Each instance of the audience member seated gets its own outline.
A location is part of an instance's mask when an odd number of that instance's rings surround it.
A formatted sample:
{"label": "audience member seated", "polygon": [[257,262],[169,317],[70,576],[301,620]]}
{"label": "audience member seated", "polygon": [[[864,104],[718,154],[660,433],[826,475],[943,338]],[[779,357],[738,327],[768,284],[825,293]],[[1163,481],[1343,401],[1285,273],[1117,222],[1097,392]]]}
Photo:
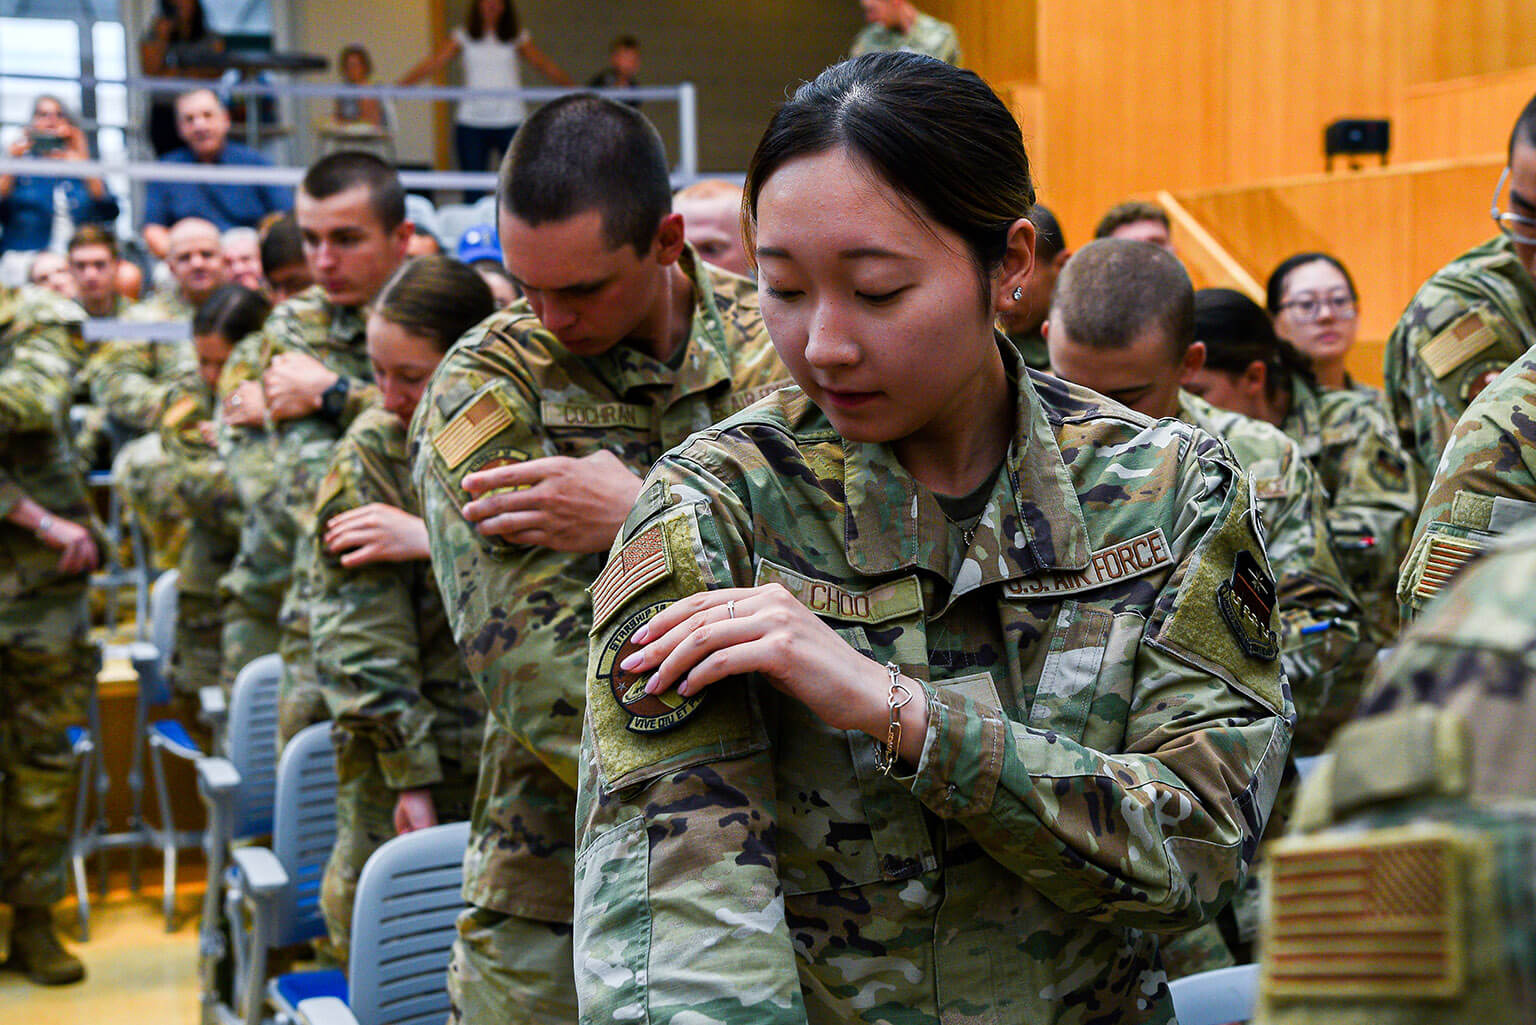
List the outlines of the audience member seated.
{"label": "audience member seated", "polygon": [[286,301],[314,284],[314,274],[304,255],[302,234],[292,213],[271,216],[265,221],[261,236],[260,257],[268,295],[274,304]]}
{"label": "audience member seated", "polygon": [[746,277],[753,277],[753,271],[743,245],[741,233],[741,210],[742,190],[740,186],[720,179],[704,179],[679,190],[673,198],[673,210],[683,217],[685,237],[704,261]]}
{"label": "audience member seated", "polygon": [[1042,204],[1036,203],[1028,216],[1035,229],[1035,250],[1033,266],[1023,285],[1003,297],[999,304],[999,324],[1031,369],[1049,372],[1050,362],[1042,328],[1049,314],[1052,296],[1058,275],[1070,256],[1059,224],[1053,213]]}
{"label": "audience member seated", "polygon": [[1137,240],[1147,242],[1176,254],[1171,238],[1171,225],[1166,212],[1156,204],[1139,201],[1128,201],[1117,205],[1105,214],[1096,226],[1094,234],[1095,239],[1114,238]]}
{"label": "audience member seated", "polygon": [[[209,57],[223,52],[224,41],[209,29],[201,0],[160,0],[158,14],[140,42],[140,58],[142,73],[147,77],[202,78],[218,78],[222,69],[210,65]],[[151,93],[148,130],[149,141],[157,157],[161,157],[180,146],[174,100],[167,92]]]}
{"label": "audience member seated", "polygon": [[[187,217],[200,217],[214,224],[219,231],[238,226],[256,227],[268,213],[292,208],[292,189],[288,186],[150,181],[147,186],[142,230],[145,243],[155,256],[164,258],[169,248],[168,227]],[[227,110],[210,89],[198,89],[179,96],[176,101],[177,127],[186,145],[160,158],[167,164],[202,164],[212,166],[270,166],[270,161],[259,152],[229,139],[230,119]]]}
{"label": "audience member seated", "polygon": [[1274,333],[1268,314],[1247,296],[1230,289],[1202,289],[1195,295],[1195,333],[1205,347],[1205,364],[1190,377],[1185,388],[1214,405],[1278,426],[1295,442],[1317,474],[1327,496],[1327,517],[1339,562],[1362,605],[1379,644],[1390,645],[1398,630],[1397,579],[1418,512],[1418,499],[1409,458],[1386,411],[1370,392],[1320,389],[1304,356]]}
{"label": "audience member seated", "polygon": [[67,261],[77,289],[77,300],[91,318],[115,318],[124,314],[131,303],[119,290],[118,269],[121,261],[115,235],[97,225],[87,225],[76,231],[67,245]]}
{"label": "audience member seated", "polygon": [[963,62],[958,37],[953,26],[919,10],[907,0],[860,0],[867,25],[859,32],[850,48],[849,57],[855,57],[869,52],[888,51],[903,51],[924,54],[957,66]]}
{"label": "audience member seated", "polygon": [[1302,252],[1289,257],[1276,267],[1267,282],[1266,303],[1277,335],[1295,347],[1308,360],[1318,385],[1327,389],[1357,389],[1370,393],[1386,409],[1385,397],[1380,391],[1352,380],[1346,368],[1346,358],[1356,342],[1359,321],[1357,292],[1350,274],[1339,260],[1323,252]]}
{"label": "audience member seated", "polygon": [[34,286],[48,289],[67,299],[77,299],[78,290],[65,257],[52,251],[38,252],[28,265],[27,283]]}
{"label": "audience member seated", "polygon": [[[638,74],[641,63],[640,47],[637,38],[626,33],[615,38],[610,42],[606,66],[587,80],[590,87],[603,89],[634,88],[639,86]],[[625,100],[627,104],[638,109],[641,105],[640,100]]]}
{"label": "audience member seated", "polygon": [[336,444],[316,501],[317,530],[307,544],[312,642],[316,673],[332,721],[338,772],[338,832],[321,888],[321,903],[334,949],[345,952],[350,942],[353,900],[359,875],[368,857],[393,835],[470,817],[477,782],[486,708],[454,640],[429,559],[427,532],[412,479],[406,430],[434,369],[457,339],[494,311],[494,298],[479,275],[462,262],[433,255],[408,262],[382,291],[367,322],[367,349],[382,403],[362,413]]}
{"label": "audience member seated", "polygon": [[[112,223],[119,215],[119,204],[99,177],[82,179],[35,176],[0,175],[0,252],[27,252],[47,249],[53,241],[56,191],[63,188],[70,222],[76,227],[89,223]],[[10,146],[10,157],[31,157],[62,161],[85,161],[91,159],[86,139],[60,99],[45,94],[35,100],[31,120],[22,135]]]}
{"label": "audience member seated", "polygon": [[236,227],[223,232],[220,239],[224,262],[226,280],[259,292],[265,289],[263,277],[260,250],[260,236],[256,228]]}
{"label": "audience member seated", "polygon": [[455,255],[458,260],[467,264],[477,271],[490,289],[497,308],[504,309],[520,297],[520,292],[504,266],[496,228],[490,224],[482,224],[466,230],[458,241]]}

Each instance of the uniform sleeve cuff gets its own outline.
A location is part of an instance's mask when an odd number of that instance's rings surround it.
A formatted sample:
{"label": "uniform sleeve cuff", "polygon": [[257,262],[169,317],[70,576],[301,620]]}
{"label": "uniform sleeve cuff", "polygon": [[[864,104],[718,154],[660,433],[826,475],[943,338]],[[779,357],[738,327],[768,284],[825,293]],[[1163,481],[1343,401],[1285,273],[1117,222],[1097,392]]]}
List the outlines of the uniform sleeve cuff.
{"label": "uniform sleeve cuff", "polygon": [[0,480],[0,518],[4,518],[10,514],[25,496],[25,490],[13,480]]}
{"label": "uniform sleeve cuff", "polygon": [[378,763],[386,784],[396,790],[416,789],[441,782],[443,777],[435,745],[429,742],[410,747],[378,753]]}
{"label": "uniform sleeve cuff", "polygon": [[999,710],[979,705],[969,697],[924,684],[930,718],[918,767],[908,783],[914,795],[941,817],[959,817],[989,813],[996,793],[1007,749],[1008,726]]}

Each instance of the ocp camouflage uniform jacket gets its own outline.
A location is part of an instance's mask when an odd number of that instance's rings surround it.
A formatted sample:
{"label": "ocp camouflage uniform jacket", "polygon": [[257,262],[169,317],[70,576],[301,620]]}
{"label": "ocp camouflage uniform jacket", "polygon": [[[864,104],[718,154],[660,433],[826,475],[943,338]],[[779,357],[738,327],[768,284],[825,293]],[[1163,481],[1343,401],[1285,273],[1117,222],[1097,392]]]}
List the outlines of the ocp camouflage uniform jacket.
{"label": "ocp camouflage uniform jacket", "polygon": [[397,790],[421,788],[444,780],[440,756],[473,776],[484,731],[485,701],[472,682],[448,625],[440,595],[428,561],[380,562],[349,569],[324,548],[324,525],[334,515],[378,502],[419,517],[421,511],[410,478],[406,428],[396,415],[376,406],[360,415],[336,445],[316,501],[316,528],[310,539],[311,640],[318,679],[343,746],[351,744],[375,758],[386,785]]}
{"label": "ocp camouflage uniform jacket", "polygon": [[573,832],[590,605],[586,589],[603,566],[602,554],[571,554],[484,537],[460,513],[470,496],[459,485],[466,474],[485,467],[546,456],[582,457],[607,450],[640,475],[667,449],[790,380],[765,335],[752,282],[698,263],[690,248],[682,266],[694,282],[695,307],[689,340],[677,370],[623,344],[593,358],[572,357],[521,303],[493,316],[460,340],[440,366],[413,422],[414,472],[432,545],[432,561],[456,638],[491,712],[465,871],[464,896],[470,904],[527,918],[569,923],[571,912]]}
{"label": "ocp camouflage uniform jacket", "polygon": [[1319,752],[1334,728],[1348,716],[1362,691],[1377,645],[1363,624],[1364,614],[1339,565],[1326,518],[1327,497],[1298,446],[1271,424],[1215,407],[1192,394],[1180,392],[1179,418],[1225,441],[1238,462],[1253,478],[1257,509],[1266,534],[1267,549],[1275,575],[1281,622],[1282,661],[1297,711],[1296,754],[1307,755]]}
{"label": "ocp camouflage uniform jacket", "polygon": [[891,51],[913,52],[927,55],[957,66],[961,63],[962,57],[957,34],[953,26],[928,14],[919,11],[909,31],[900,33],[881,24],[867,24],[858,33],[850,49],[849,58],[872,52]]}
{"label": "ocp camouflage uniform jacket", "polygon": [[[1173,1016],[1154,934],[1205,922],[1231,899],[1263,830],[1290,744],[1292,707],[1278,667],[1272,587],[1248,481],[1219,442],[1176,420],[1153,422],[1083,389],[1023,370],[1008,349],[1018,396],[1015,434],[971,546],[886,446],[845,442],[798,389],[786,390],[691,440],[658,463],[596,584],[578,824],[576,971],[583,1021],[748,1022],[1169,1022]],[[887,777],[875,768],[880,742],[860,732],[834,730],[758,677],[723,681],[706,690],[694,716],[660,733],[669,716],[633,721],[616,699],[636,681],[613,667],[636,628],[672,601],[702,589],[781,583],[858,651],[918,682],[930,719],[918,766]]]}
{"label": "ocp camouflage uniform jacket", "polygon": [[246,381],[259,381],[275,356],[288,351],[308,354],[350,381],[346,411],[338,424],[314,415],[248,428],[223,427],[220,444],[245,513],[238,553],[221,586],[224,594],[238,605],[234,614],[283,625],[294,634],[283,655],[308,663],[309,644],[302,599],[287,603],[298,541],[311,529],[317,489],[336,441],[348,423],[377,398],[365,344],[365,316],[362,308],[337,306],[318,284],[275,307],[260,332],[237,343],[221,375],[218,394],[221,401]]}
{"label": "ocp camouflage uniform jacket", "polygon": [[1414,297],[1388,339],[1384,357],[1385,391],[1404,447],[1417,463],[1420,489],[1428,484],[1458,419],[1480,390],[1536,341],[1536,283],[1516,257],[1511,241],[1501,236],[1467,251],[1430,277]]}
{"label": "ocp camouflage uniform jacket", "polygon": [[[94,403],[107,411],[114,420],[138,433],[155,429],[166,406],[167,396],[187,374],[196,372],[197,365],[195,352],[190,341],[173,342],[113,341],[103,344],[91,358],[88,373]],[[179,322],[189,324],[195,311],[178,290],[158,292],[129,308],[122,316],[122,320],[148,323]]]}
{"label": "ocp camouflage uniform jacket", "polygon": [[1434,475],[1399,583],[1398,597],[1408,615],[1424,608],[1466,563],[1481,554],[1494,538],[1536,515],[1536,362],[1536,349],[1521,355],[1472,402],[1457,424]]}
{"label": "ocp camouflage uniform jacket", "polygon": [[[1528,525],[1490,544],[1491,552],[1408,627],[1359,707],[1359,718],[1339,731],[1329,746],[1330,757],[1304,782],[1288,836],[1268,850],[1271,910],[1262,949],[1265,1001],[1254,1021],[1274,1025],[1339,1025],[1366,1020],[1376,1025],[1476,1025],[1529,1020],[1536,983],[1536,872],[1536,617],[1536,531]],[[1317,901],[1318,892],[1337,893],[1349,886],[1349,897]],[[1341,951],[1370,953],[1364,957],[1340,957]]]}
{"label": "ocp camouflage uniform jacket", "polygon": [[[29,497],[52,514],[90,528],[94,525],[83,479],[76,465],[68,431],[68,414],[75,378],[84,365],[85,347],[79,335],[85,312],[74,303],[41,289],[26,288],[16,293],[0,289],[0,516],[10,513],[21,500]],[[44,587],[74,579],[84,588],[86,574],[66,578],[58,572],[59,555],[28,530],[0,520],[0,604]]]}
{"label": "ocp camouflage uniform jacket", "polygon": [[1408,547],[1418,512],[1419,490],[1414,481],[1413,461],[1408,457],[1376,393],[1365,390],[1321,390],[1299,375],[1291,377],[1291,409],[1280,428],[1299,446],[1327,496],[1326,517],[1334,542],[1338,563],[1365,612],[1372,639],[1378,645],[1391,644],[1398,630],[1396,587],[1398,570]]}
{"label": "ocp camouflage uniform jacket", "polygon": [[165,394],[166,407],[159,423],[163,451],[171,465],[177,500],[186,517],[189,530],[177,562],[179,592],[217,599],[221,577],[228,570],[237,548],[243,515],[227,467],[216,446],[203,437],[199,424],[215,420],[215,393],[195,372],[172,384]]}

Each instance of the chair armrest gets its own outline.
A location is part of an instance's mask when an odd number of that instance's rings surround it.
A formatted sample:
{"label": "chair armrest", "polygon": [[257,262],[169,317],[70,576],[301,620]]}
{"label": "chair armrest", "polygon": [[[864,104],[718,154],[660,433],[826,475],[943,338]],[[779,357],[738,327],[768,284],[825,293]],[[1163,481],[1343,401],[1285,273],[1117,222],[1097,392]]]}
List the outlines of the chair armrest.
{"label": "chair armrest", "polygon": [[242,876],[241,889],[249,902],[264,903],[288,886],[290,881],[286,870],[274,854],[267,848],[253,847],[236,847],[229,852],[234,869]]}
{"label": "chair armrest", "polygon": [[198,692],[200,711],[200,718],[211,724],[221,722],[227,717],[228,711],[227,699],[221,687],[214,685],[208,685],[200,688]]}
{"label": "chair armrest", "polygon": [[358,1025],[357,1020],[346,1003],[338,998],[328,996],[310,998],[299,1002],[295,1010],[301,1023],[305,1025]]}
{"label": "chair armrest", "polygon": [[232,793],[240,786],[241,776],[238,770],[230,760],[220,757],[204,757],[195,763],[194,768],[197,774],[199,790],[206,797],[211,799]]}

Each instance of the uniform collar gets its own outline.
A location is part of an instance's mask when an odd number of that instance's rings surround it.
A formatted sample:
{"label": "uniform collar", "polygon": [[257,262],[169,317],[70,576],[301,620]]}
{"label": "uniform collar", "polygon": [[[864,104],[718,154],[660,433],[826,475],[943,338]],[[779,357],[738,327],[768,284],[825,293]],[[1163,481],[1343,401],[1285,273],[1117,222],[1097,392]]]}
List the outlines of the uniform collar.
{"label": "uniform collar", "polygon": [[583,359],[622,398],[635,389],[664,387],[670,389],[672,398],[707,390],[723,382],[728,385],[732,378],[727,354],[740,339],[733,339],[721,314],[715,290],[708,271],[691,246],[687,246],[679,262],[680,268],[691,282],[693,291],[693,314],[682,354],[676,368],[630,345],[620,344],[597,356]]}
{"label": "uniform collar", "polygon": [[[1056,440],[1056,428],[1038,388],[1050,389],[1050,378],[1032,379],[1016,349],[1000,335],[996,336],[1015,395],[1016,427],[1000,473],[954,584],[955,595],[986,584],[1049,572],[1082,570],[1089,564],[1091,549],[1076,489]],[[872,576],[923,567],[948,579],[959,555],[960,532],[949,524],[933,495],[909,475],[888,445],[848,442],[845,449],[843,486],[846,494],[845,543],[850,567]]]}

